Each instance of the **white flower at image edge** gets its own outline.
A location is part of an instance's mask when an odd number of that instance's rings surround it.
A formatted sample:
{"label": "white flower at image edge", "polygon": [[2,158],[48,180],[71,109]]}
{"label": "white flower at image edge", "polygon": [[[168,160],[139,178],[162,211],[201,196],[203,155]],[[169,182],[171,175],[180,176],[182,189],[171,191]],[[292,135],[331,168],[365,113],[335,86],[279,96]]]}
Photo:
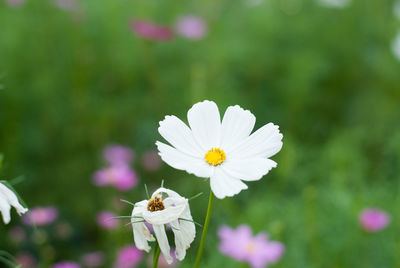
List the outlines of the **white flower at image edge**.
{"label": "white flower at image edge", "polygon": [[11,218],[10,214],[11,206],[14,207],[19,215],[26,213],[28,210],[21,205],[15,193],[7,187],[2,183],[0,183],[0,212],[1,212],[4,223],[7,224],[10,222]]}
{"label": "white flower at image edge", "polygon": [[392,51],[397,60],[400,60],[400,31],[399,31],[394,39],[392,43]]}
{"label": "white flower at image edge", "polygon": [[161,159],[174,168],[186,171],[199,177],[210,178],[210,186],[216,197],[220,199],[238,194],[241,190],[249,188],[242,181],[258,181],[273,168],[278,164],[268,158],[279,152],[282,147],[282,135],[279,131],[279,127],[270,122],[251,134],[257,118],[249,111],[243,109],[237,105],[228,107],[221,122],[218,107],[214,102],[207,100],[196,104],[188,111],[187,116],[190,128],[175,116],[166,116],[164,120],[160,122],[159,132],[172,146],[156,141]]}
{"label": "white flower at image edge", "polygon": [[144,200],[135,204],[132,214],[131,225],[132,223],[135,244],[138,249],[149,252],[151,249],[147,241],[155,241],[155,239],[145,224],[144,221],[152,225],[154,233],[157,239],[160,249],[169,265],[174,261],[170,254],[170,248],[165,228],[165,224],[169,224],[174,234],[176,251],[175,252],[177,260],[183,260],[186,254],[186,250],[189,248],[195,237],[195,226],[189,208],[188,200],[177,193],[171,190],[164,188],[158,188],[152,195],[150,200]]}

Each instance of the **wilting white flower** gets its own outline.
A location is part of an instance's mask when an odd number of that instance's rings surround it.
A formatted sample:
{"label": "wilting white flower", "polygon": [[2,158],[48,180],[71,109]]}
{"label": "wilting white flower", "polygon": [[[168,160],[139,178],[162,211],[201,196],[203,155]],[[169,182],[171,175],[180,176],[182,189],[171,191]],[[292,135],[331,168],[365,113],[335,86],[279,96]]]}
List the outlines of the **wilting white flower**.
{"label": "wilting white flower", "polygon": [[350,0],[318,0],[320,4],[327,7],[336,8],[343,8],[347,7],[350,3]]}
{"label": "wilting white flower", "polygon": [[399,60],[400,60],[400,31],[399,31],[392,43],[392,51],[395,57]]}
{"label": "wilting white flower", "polygon": [[14,192],[7,187],[2,183],[0,183],[0,211],[2,215],[4,223],[7,224],[9,223],[11,218],[10,215],[11,206],[13,206],[16,210],[19,215],[26,213],[29,210],[25,208],[20,204],[18,199]]}
{"label": "wilting white flower", "polygon": [[279,131],[279,127],[271,123],[265,125],[251,135],[256,119],[250,111],[243,109],[237,105],[228,107],[221,123],[218,107],[214,102],[207,100],[196,104],[189,110],[187,116],[190,128],[175,116],[166,116],[164,120],[160,122],[159,132],[172,146],[167,145],[161,142],[156,142],[162,160],[174,168],[186,171],[199,177],[210,178],[211,188],[216,197],[221,198],[237,194],[248,186],[241,181],[255,181],[260,179],[278,164],[268,158],[279,152],[282,146],[282,135]]}
{"label": "wilting white flower", "polygon": [[175,240],[175,255],[178,260],[183,260],[186,254],[186,250],[189,248],[195,237],[195,226],[189,208],[188,200],[177,193],[171,190],[161,187],[154,192],[149,200],[144,200],[136,203],[132,212],[132,217],[131,222],[133,229],[135,245],[139,249],[149,252],[151,249],[147,241],[155,241],[155,239],[145,224],[146,222],[152,225],[158,243],[161,251],[169,265],[174,261],[170,254],[170,248],[165,228],[165,224],[169,224],[174,234]]}

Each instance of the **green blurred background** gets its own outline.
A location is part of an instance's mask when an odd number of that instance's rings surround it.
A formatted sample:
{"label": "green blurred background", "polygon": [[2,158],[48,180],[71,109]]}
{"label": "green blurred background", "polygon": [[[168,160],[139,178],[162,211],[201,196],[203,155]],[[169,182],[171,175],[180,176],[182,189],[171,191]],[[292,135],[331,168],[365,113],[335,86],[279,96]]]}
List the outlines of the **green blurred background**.
{"label": "green blurred background", "polygon": [[[206,99],[215,100],[222,114],[228,106],[237,104],[252,111],[257,116],[256,129],[270,121],[278,124],[284,136],[283,150],[273,158],[279,165],[260,181],[248,183],[249,189],[232,198],[217,200],[206,245],[203,267],[244,267],[218,252],[217,228],[222,225],[236,226],[248,223],[255,232],[267,231],[272,239],[283,242],[287,248],[284,256],[274,267],[400,267],[400,196],[400,64],[390,51],[390,44],[400,26],[393,13],[394,1],[358,0],[343,8],[330,8],[308,0],[267,0],[254,7],[240,0],[168,1],[151,0],[79,1],[79,11],[60,10],[50,1],[29,0],[18,8],[0,1],[0,128],[0,151],[5,157],[1,178],[10,179],[22,175],[25,179],[15,187],[30,207],[41,206],[56,206],[60,211],[60,220],[72,226],[72,236],[61,241],[52,237],[51,227],[45,230],[48,234],[47,242],[14,245],[8,238],[10,227],[22,225],[15,213],[11,224],[0,228],[0,246],[14,255],[22,250],[30,252],[45,263],[66,259],[78,260],[83,252],[101,250],[106,252],[108,263],[104,266],[111,268],[117,249],[134,241],[129,227],[109,231],[98,228],[95,219],[99,210],[113,210],[112,199],[116,197],[136,202],[145,198],[144,182],[152,192],[164,178],[165,185],[188,197],[200,192],[208,193],[209,183],[163,164],[160,170],[153,172],[146,171],[139,160],[145,151],[155,148],[155,141],[161,139],[157,131],[158,123],[166,115],[174,114],[185,120],[187,110],[196,102]],[[92,184],[92,174],[102,166],[101,151],[109,143],[118,143],[135,149],[137,158],[133,165],[140,179],[139,185],[132,191],[120,192],[109,187],[99,188]],[[165,25],[173,25],[177,17],[183,14],[194,14],[203,18],[208,26],[208,34],[201,40],[193,41],[178,37],[168,42],[147,41],[132,33],[129,26],[131,18],[147,19]],[[380,233],[367,234],[358,225],[358,213],[367,206],[377,206],[391,214],[392,223]],[[197,222],[203,222],[207,201],[206,194],[192,201],[192,215]],[[180,267],[192,267],[198,242],[197,238]],[[119,215],[129,215],[130,210],[126,207]],[[28,227],[24,227],[28,233],[34,232]]]}

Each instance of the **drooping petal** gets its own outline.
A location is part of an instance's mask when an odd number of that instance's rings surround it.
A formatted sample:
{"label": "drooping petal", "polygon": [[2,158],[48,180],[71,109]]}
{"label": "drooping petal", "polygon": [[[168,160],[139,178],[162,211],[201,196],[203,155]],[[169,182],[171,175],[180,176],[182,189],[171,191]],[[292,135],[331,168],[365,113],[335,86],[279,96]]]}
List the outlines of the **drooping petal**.
{"label": "drooping petal", "polygon": [[246,184],[245,184],[240,180],[234,177],[227,174],[226,173],[222,168],[216,168],[214,174],[211,176],[210,181],[211,188],[213,192],[217,198],[222,199],[228,196],[229,197],[233,196],[237,194],[242,190],[248,188]]}
{"label": "drooping petal", "polygon": [[166,116],[164,120],[159,123],[160,125],[158,129],[159,133],[174,147],[179,151],[197,158],[205,153],[203,151],[196,142],[191,131],[188,126],[175,116]]}
{"label": "drooping petal", "polygon": [[154,237],[153,236],[150,232],[146,225],[142,222],[140,221],[145,220],[142,217],[144,211],[146,211],[147,204],[148,200],[143,200],[143,201],[136,203],[134,208],[132,212],[132,216],[131,221],[133,230],[135,246],[139,249],[148,252],[152,249],[151,248],[148,244],[148,241],[155,241]]}
{"label": "drooping petal", "polygon": [[184,170],[191,174],[193,174],[199,177],[207,178],[211,176],[213,169],[210,165],[207,164],[203,158],[197,158],[193,157],[181,152],[174,148],[161,142],[156,142],[159,152],[159,154],[163,161],[172,167],[177,169]]}
{"label": "drooping petal", "polygon": [[189,206],[187,205],[184,212],[178,220],[172,221],[170,224],[174,233],[176,250],[175,253],[178,260],[183,260],[186,254],[186,250],[189,248],[195,237],[195,225],[191,216]]}
{"label": "drooping petal", "polygon": [[238,159],[253,158],[262,157],[266,158],[270,157],[279,152],[282,147],[282,141],[283,135],[279,131],[279,126],[269,123],[256,131],[237,146],[226,153],[233,159]]}
{"label": "drooping petal", "polygon": [[[7,223],[10,221],[9,216],[10,212],[10,208],[7,207],[13,206],[16,210],[19,215],[26,213],[28,209],[23,207],[19,202],[18,198],[14,192],[4,185],[5,184],[0,183],[0,196],[2,197],[3,201],[2,200],[3,206],[2,204],[3,210],[3,219],[7,219]],[[6,214],[5,213],[5,208],[8,208],[8,210]]]}
{"label": "drooping petal", "polygon": [[267,158],[258,157],[258,158],[233,159],[228,159],[230,160],[225,161],[221,167],[226,173],[238,179],[249,181],[255,181],[261,179],[265,175],[273,168],[277,166],[276,162]]}
{"label": "drooping petal", "polygon": [[132,224],[134,239],[135,244],[138,249],[143,250],[147,252],[150,252],[151,248],[148,243],[148,241],[153,241],[155,240],[153,236],[148,229],[146,225],[142,222],[134,222],[136,223],[132,223]]}
{"label": "drooping petal", "polygon": [[11,218],[10,215],[10,211],[11,207],[7,200],[6,201],[5,197],[0,194],[0,212],[1,212],[4,223],[7,224],[9,223]]}
{"label": "drooping petal", "polygon": [[250,111],[242,109],[240,106],[236,105],[228,107],[225,113],[222,121],[221,134],[221,144],[220,146],[223,150],[228,151],[236,145],[244,141],[250,134],[254,127],[256,119],[254,115]]}
{"label": "drooping petal", "polygon": [[204,154],[213,147],[219,147],[220,144],[221,124],[219,111],[217,105],[211,101],[205,100],[205,101],[197,103],[188,111],[187,115],[188,121],[194,137],[202,149]]}
{"label": "drooping petal", "polygon": [[181,217],[182,220],[180,220],[181,232],[183,233],[183,237],[188,248],[193,241],[194,241],[196,229],[195,231],[195,225],[193,221],[193,219],[191,215],[189,205],[187,205]]}
{"label": "drooping petal", "polygon": [[186,245],[184,240],[183,235],[181,231],[181,228],[179,224],[179,220],[176,220],[170,223],[171,227],[172,230],[174,234],[175,244],[176,249],[175,250],[175,254],[177,259],[179,260],[183,260],[186,254]]}
{"label": "drooping petal", "polygon": [[160,249],[166,260],[168,264],[171,264],[173,261],[173,259],[170,254],[170,248],[164,225],[162,225],[154,224],[153,226],[154,232],[156,236]]}

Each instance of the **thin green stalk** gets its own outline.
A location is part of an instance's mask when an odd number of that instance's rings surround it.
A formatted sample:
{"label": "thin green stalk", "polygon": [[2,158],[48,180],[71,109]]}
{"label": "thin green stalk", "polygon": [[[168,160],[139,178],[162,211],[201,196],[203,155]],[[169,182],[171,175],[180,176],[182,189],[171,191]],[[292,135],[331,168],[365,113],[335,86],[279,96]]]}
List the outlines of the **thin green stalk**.
{"label": "thin green stalk", "polygon": [[214,195],[211,189],[210,188],[210,193],[208,207],[205,221],[201,239],[194,266],[194,268],[198,268],[200,263],[203,251],[204,246],[209,224],[211,216],[212,209],[213,205]]}
{"label": "thin green stalk", "polygon": [[160,248],[158,243],[156,240],[155,244],[155,248],[153,258],[153,263],[152,268],[157,268],[158,264],[158,262],[160,254]]}

